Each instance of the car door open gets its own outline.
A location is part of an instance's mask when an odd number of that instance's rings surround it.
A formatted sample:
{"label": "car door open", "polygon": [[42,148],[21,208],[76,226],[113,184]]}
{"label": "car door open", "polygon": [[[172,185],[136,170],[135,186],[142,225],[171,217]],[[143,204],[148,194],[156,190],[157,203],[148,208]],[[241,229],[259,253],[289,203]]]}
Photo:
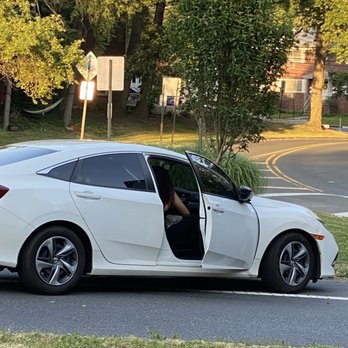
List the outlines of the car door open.
{"label": "car door open", "polygon": [[238,201],[238,190],[229,178],[219,167],[209,160],[202,156],[193,153],[185,152],[193,168],[199,182],[202,198],[201,203],[205,211],[206,221],[205,220],[204,243],[205,253],[202,262],[202,268],[227,269],[236,269],[245,270],[251,268],[254,258],[259,238],[259,227],[257,215],[251,203],[242,203]]}

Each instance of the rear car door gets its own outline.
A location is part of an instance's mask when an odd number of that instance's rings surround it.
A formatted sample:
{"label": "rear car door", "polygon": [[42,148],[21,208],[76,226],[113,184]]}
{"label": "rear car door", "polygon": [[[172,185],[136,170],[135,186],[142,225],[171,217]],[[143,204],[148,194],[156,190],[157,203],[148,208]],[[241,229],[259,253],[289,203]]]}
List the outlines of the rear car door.
{"label": "rear car door", "polygon": [[202,261],[202,268],[227,269],[249,269],[253,263],[259,238],[259,229],[258,218],[253,206],[249,203],[242,203],[237,200],[238,191],[227,175],[216,165],[212,162],[204,157],[193,153],[186,153],[190,161],[197,176],[201,191],[203,208],[206,213],[206,217],[204,235],[204,242],[205,254]]}
{"label": "rear car door", "polygon": [[145,161],[142,155],[134,153],[114,153],[99,155],[80,159],[71,180],[70,189],[73,200],[98,244],[104,257],[111,263],[137,265],[155,265],[164,235],[163,205],[151,184],[151,179],[149,182]]}

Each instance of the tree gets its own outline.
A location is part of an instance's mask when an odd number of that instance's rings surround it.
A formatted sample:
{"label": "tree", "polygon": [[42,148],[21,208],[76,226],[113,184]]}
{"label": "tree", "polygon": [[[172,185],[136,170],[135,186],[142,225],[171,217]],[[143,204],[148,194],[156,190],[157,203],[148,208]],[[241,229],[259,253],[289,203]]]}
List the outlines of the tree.
{"label": "tree", "polygon": [[240,149],[246,149],[249,142],[260,142],[265,117],[270,114],[275,94],[272,90],[272,85],[279,76],[287,56],[287,52],[293,43],[290,23],[281,18],[271,0],[241,0],[237,1],[223,0],[177,0],[172,3],[172,11],[168,21],[168,40],[173,46],[171,62],[177,67],[177,72],[186,82],[188,102],[196,117],[200,131],[215,150],[216,162],[222,161],[223,155],[235,145]]}
{"label": "tree", "polygon": [[316,128],[321,128],[322,110],[322,92],[325,80],[324,81],[325,62],[330,52],[336,54],[338,61],[343,62],[348,58],[348,2],[339,0],[292,0],[292,9],[295,16],[295,25],[298,29],[307,30],[315,30],[315,56],[313,78],[311,89],[311,110],[308,124]]}
{"label": "tree", "polygon": [[[92,49],[96,55],[102,55],[109,46],[118,46],[118,55],[128,55],[128,48],[133,47],[136,41],[134,38],[139,36],[138,31],[139,29],[135,20],[139,19],[139,14],[143,13],[144,9],[154,4],[156,0],[107,0],[103,1],[97,0],[76,0],[72,1],[66,0],[47,0],[40,5],[45,11],[58,12],[64,17],[65,23],[69,26],[71,34],[76,38],[84,40],[83,48],[86,53]],[[69,90],[65,104],[64,119],[65,126],[69,125],[71,118],[71,114],[76,84],[69,85]]]}
{"label": "tree", "polygon": [[[64,43],[65,28],[59,15],[52,15],[45,17],[40,17],[28,0],[1,0],[0,5],[0,75],[8,80],[7,94],[10,90],[9,86],[13,84],[21,89],[35,101],[51,98],[55,89],[63,88],[63,84],[74,80],[73,66],[82,58],[80,47],[81,42],[77,40],[68,45]],[[9,121],[9,105],[5,106],[6,114],[4,118],[4,129],[7,129]],[[11,98],[6,98],[8,104]]]}
{"label": "tree", "polygon": [[166,5],[166,1],[158,1],[153,8],[148,8],[142,13],[141,20],[137,19],[137,24],[143,28],[139,31],[139,36],[136,43],[132,45],[132,50],[129,51],[128,70],[128,75],[141,77],[142,81],[142,99],[140,105],[142,109],[140,113],[144,116],[148,115],[149,111],[149,105],[153,105],[157,101],[161,91],[162,76],[169,70],[165,52],[168,46],[168,42],[165,36],[163,23],[165,15]]}
{"label": "tree", "polygon": [[332,1],[326,1],[325,21],[322,26],[323,42],[330,52],[335,54],[338,62],[344,63],[348,64],[348,2],[346,1],[330,0]]}

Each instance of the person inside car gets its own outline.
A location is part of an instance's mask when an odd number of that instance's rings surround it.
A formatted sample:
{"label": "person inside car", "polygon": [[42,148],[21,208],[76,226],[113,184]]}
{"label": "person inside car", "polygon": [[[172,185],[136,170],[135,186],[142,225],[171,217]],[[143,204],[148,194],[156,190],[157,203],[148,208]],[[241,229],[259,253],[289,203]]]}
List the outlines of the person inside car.
{"label": "person inside car", "polygon": [[154,166],[153,169],[157,184],[159,194],[163,204],[165,218],[167,218],[169,214],[179,214],[182,219],[176,219],[175,223],[166,224],[166,235],[170,246],[175,256],[182,259],[202,259],[203,255],[203,246],[201,234],[199,226],[199,216],[195,215],[191,215],[189,210],[181,200],[175,191],[173,187],[167,170],[160,166]]}

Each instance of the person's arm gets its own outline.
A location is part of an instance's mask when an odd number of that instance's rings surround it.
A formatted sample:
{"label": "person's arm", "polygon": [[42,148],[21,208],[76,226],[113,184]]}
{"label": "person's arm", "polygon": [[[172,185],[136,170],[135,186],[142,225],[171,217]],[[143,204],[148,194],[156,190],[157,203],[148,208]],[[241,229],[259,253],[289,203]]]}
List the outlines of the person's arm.
{"label": "person's arm", "polygon": [[174,192],[173,197],[173,205],[178,211],[182,217],[186,217],[190,215],[190,212],[181,200],[176,193],[177,192]]}

